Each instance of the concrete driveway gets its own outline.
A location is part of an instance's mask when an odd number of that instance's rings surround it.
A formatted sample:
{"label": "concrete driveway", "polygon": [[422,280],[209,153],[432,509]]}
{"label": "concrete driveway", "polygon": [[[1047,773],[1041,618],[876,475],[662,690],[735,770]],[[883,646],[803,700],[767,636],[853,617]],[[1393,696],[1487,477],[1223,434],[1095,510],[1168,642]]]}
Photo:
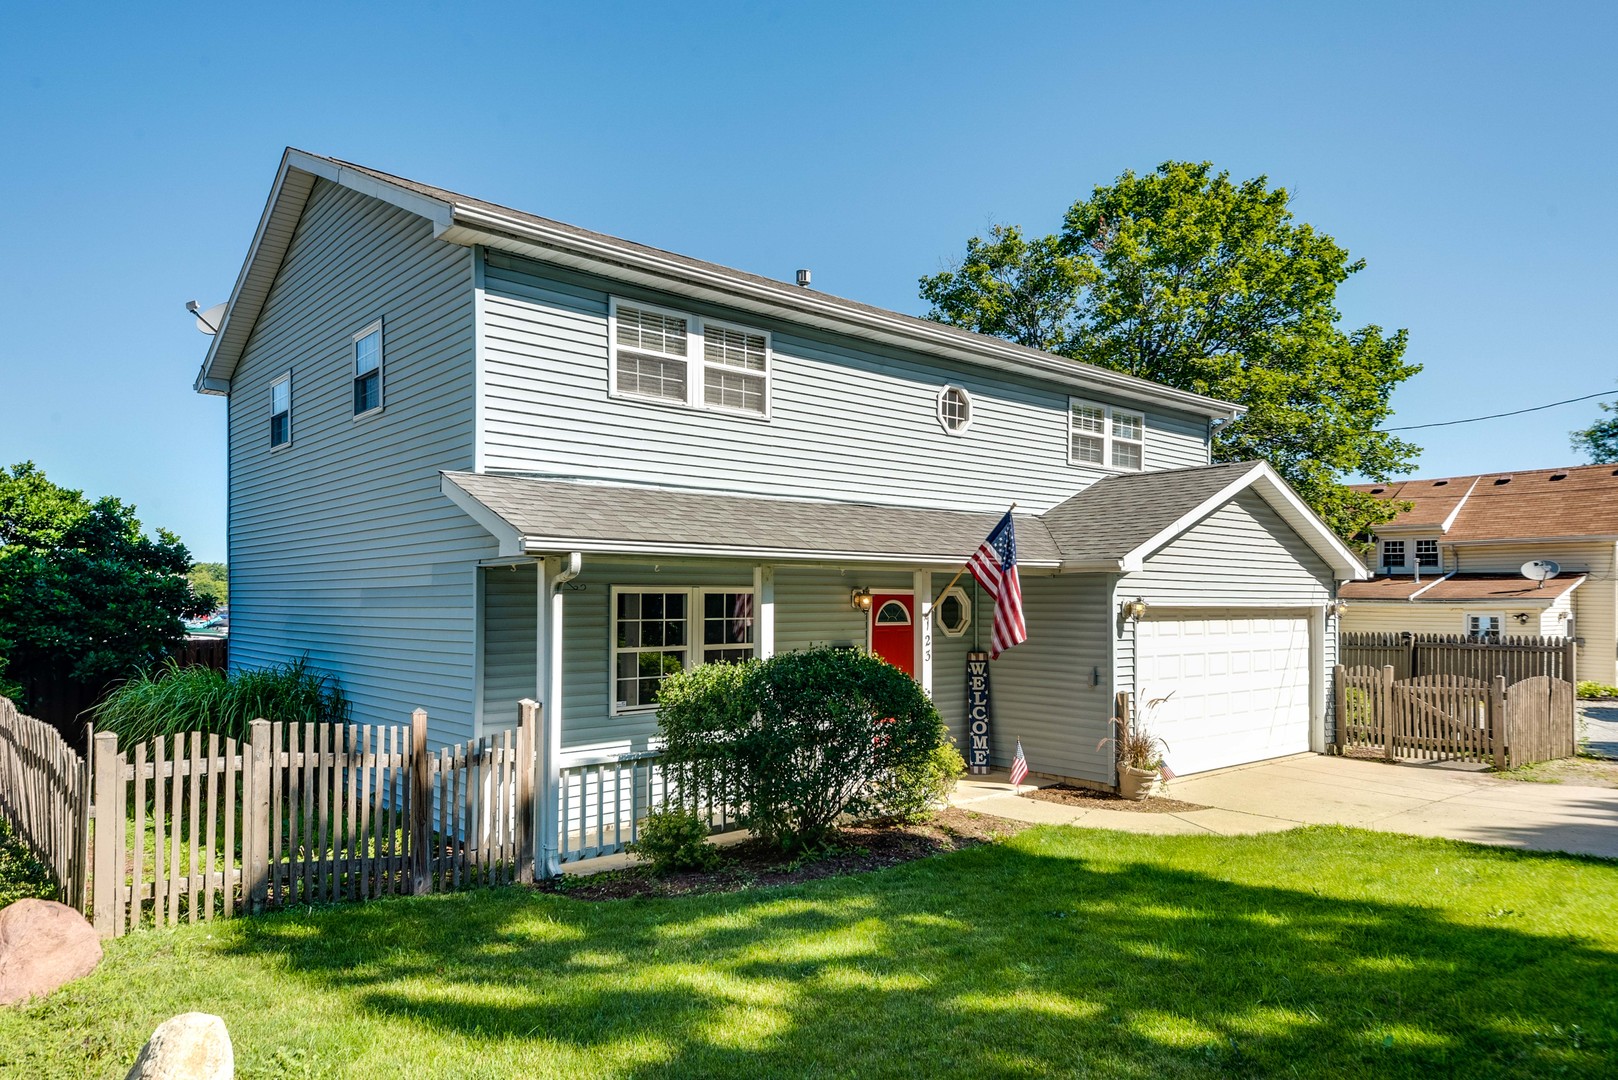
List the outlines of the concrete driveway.
{"label": "concrete driveway", "polygon": [[1173,813],[1147,813],[1076,807],[1016,797],[1001,776],[962,780],[952,801],[975,811],[1036,823],[1071,824],[1146,833],[1235,834],[1282,830],[1305,824],[1334,824],[1540,850],[1572,852],[1618,858],[1618,789],[1505,780],[1483,773],[1438,766],[1402,765],[1310,754],[1175,779],[1166,792],[1172,798],[1207,808]]}

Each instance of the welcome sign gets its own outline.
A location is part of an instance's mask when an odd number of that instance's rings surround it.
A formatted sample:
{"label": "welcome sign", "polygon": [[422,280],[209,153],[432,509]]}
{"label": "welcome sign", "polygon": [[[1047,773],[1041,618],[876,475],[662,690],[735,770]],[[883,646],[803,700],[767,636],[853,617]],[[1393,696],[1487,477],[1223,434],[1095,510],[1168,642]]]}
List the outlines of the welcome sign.
{"label": "welcome sign", "polygon": [[988,654],[984,652],[969,652],[967,660],[967,722],[969,738],[967,761],[969,774],[986,774],[990,772],[990,729],[991,707]]}

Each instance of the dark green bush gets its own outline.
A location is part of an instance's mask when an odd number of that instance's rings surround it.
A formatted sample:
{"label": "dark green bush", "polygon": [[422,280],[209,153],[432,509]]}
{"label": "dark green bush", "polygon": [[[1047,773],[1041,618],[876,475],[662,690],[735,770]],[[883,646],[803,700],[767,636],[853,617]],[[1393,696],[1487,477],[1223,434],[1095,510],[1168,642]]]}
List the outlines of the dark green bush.
{"label": "dark green bush", "polygon": [[718,848],[706,842],[710,832],[708,824],[698,813],[681,809],[669,809],[648,814],[640,823],[638,840],[626,845],[626,851],[651,862],[658,874],[685,870],[713,870],[724,862],[724,857]]}
{"label": "dark green bush", "polygon": [[872,655],[839,649],[816,649],[733,665],[710,665],[668,677],[659,696],[659,725],[666,744],[665,760],[711,799],[719,792],[752,832],[791,853],[827,841],[839,817],[907,817],[923,812],[942,794],[960,767],[946,731],[929,697],[903,672]]}
{"label": "dark green bush", "polygon": [[291,663],[229,674],[201,667],[179,667],[172,662],[129,679],[91,712],[98,731],[115,732],[124,747],[159,736],[188,731],[214,732],[239,740],[246,738],[249,722],[258,718],[291,723],[347,721],[349,709],[342,691],[329,676],[310,671],[304,658]]}

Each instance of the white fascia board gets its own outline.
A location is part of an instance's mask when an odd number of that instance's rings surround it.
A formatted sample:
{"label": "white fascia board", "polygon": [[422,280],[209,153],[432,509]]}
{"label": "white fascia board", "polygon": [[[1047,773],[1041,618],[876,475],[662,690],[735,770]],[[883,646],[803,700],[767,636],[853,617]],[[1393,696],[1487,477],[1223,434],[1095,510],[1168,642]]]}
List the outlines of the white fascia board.
{"label": "white fascia board", "polygon": [[1256,462],[1253,467],[1123,557],[1123,569],[1127,572],[1140,572],[1149,556],[1248,488],[1254,487],[1313,550],[1327,561],[1340,581],[1365,580],[1372,576],[1361,560],[1327,527],[1266,462]]}
{"label": "white fascia board", "polygon": [[[629,540],[617,541],[597,538],[549,537],[524,536],[522,540],[526,553],[540,555],[571,551],[579,551],[590,554],[645,555],[694,558],[729,558],[759,560],[765,562],[808,562],[823,561],[959,567],[964,566],[967,556],[905,553],[769,548],[729,545],[663,543]],[[1037,569],[1059,569],[1060,563],[1045,561],[1020,561],[1019,566]]]}
{"label": "white fascia board", "polygon": [[500,557],[507,558],[521,556],[527,554],[521,534],[511,524],[450,480],[447,476],[440,474],[440,491],[498,541]]}
{"label": "white fascia board", "polygon": [[922,349],[978,365],[1050,378],[1066,385],[1205,416],[1236,419],[1245,413],[1245,407],[1099,368],[1043,354],[985,336],[964,337],[959,330],[887,312],[852,308],[807,288],[788,295],[761,283],[600,238],[552,228],[485,209],[456,205],[453,226],[439,234],[441,239],[470,246],[479,244],[711,302],[913,349]]}

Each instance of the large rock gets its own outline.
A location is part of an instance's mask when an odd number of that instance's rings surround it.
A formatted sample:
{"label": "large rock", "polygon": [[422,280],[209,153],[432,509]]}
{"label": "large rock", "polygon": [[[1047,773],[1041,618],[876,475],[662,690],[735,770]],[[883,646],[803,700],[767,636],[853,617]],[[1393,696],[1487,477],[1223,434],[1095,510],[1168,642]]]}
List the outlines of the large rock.
{"label": "large rock", "polygon": [[224,1021],[216,1015],[194,1012],[176,1016],[158,1025],[125,1080],[232,1080],[234,1074],[233,1049]]}
{"label": "large rock", "polygon": [[103,957],[98,933],[80,913],[62,903],[30,898],[17,901],[0,910],[0,1005],[11,1005],[50,993],[66,983],[91,973]]}

